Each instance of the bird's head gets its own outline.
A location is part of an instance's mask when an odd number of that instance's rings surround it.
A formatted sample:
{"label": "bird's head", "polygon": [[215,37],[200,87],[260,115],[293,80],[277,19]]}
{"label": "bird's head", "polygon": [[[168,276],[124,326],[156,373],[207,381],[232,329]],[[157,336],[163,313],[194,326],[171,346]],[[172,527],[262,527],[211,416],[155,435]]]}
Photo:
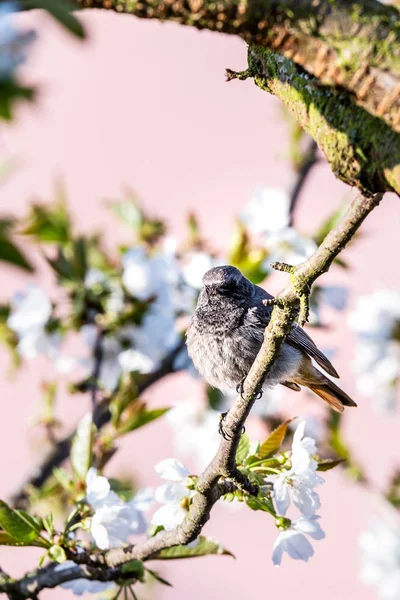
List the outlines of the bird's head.
{"label": "bird's head", "polygon": [[253,284],[246,278],[242,274],[236,267],[230,266],[219,266],[211,269],[205,273],[202,280],[203,286],[199,299],[201,304],[207,304],[222,297],[236,303],[241,303],[246,301],[253,293]]}

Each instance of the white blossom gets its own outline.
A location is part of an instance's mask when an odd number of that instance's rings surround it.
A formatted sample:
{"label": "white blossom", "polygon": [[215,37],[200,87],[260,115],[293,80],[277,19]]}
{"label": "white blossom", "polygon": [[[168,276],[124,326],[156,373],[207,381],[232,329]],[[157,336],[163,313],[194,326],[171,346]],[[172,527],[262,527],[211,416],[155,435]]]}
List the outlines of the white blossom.
{"label": "white blossom", "polygon": [[202,278],[207,271],[219,263],[206,252],[197,251],[190,254],[188,258],[187,257],[182,268],[182,274],[184,279],[188,285],[197,290],[200,290],[202,286]]}
{"label": "white blossom", "polygon": [[389,410],[394,408],[397,392],[397,387],[400,374],[400,293],[388,290],[378,290],[369,295],[358,298],[356,308],[349,316],[349,324],[356,333],[357,337],[357,351],[354,366],[357,373],[357,389],[360,394],[372,397],[375,405],[378,409]]}
{"label": "white blossom", "polygon": [[176,446],[177,452],[185,456],[193,455],[200,471],[206,467],[216,453],[220,441],[220,437],[218,433],[219,413],[211,408],[207,408],[201,403],[189,400],[180,403],[167,413],[166,418],[174,432],[174,439]]}
{"label": "white blossom", "polygon": [[316,452],[315,442],[312,438],[304,437],[305,422],[303,420],[298,426],[294,434],[292,446],[291,460],[292,466],[290,470],[283,472],[277,476],[273,484],[275,501],[279,514],[285,515],[290,505],[291,500],[304,516],[312,517],[320,507],[320,499],[314,488],[325,481],[316,474],[317,463],[312,457]]}
{"label": "white blossom", "polygon": [[87,501],[94,511],[91,523],[91,533],[98,548],[103,549],[118,547],[127,542],[128,537],[133,534],[140,534],[145,533],[147,526],[143,513],[150,508],[152,501],[152,493],[149,488],[139,491],[130,502],[124,502],[110,487],[109,481],[103,476],[99,476],[94,468],[90,468],[86,478],[87,489],[86,494]]}
{"label": "white blossom", "polygon": [[157,487],[155,491],[155,498],[157,502],[163,505],[153,515],[151,521],[154,526],[163,526],[166,531],[171,530],[181,524],[187,513],[186,507],[188,500],[195,494],[194,490],[189,490],[186,485],[186,479],[189,475],[189,472],[180,461],[170,458],[162,461],[155,466],[155,470],[160,477],[169,481],[170,483],[163,484]]}
{"label": "white blossom", "polygon": [[50,333],[46,331],[46,326],[50,319],[52,314],[52,305],[50,300],[44,291],[38,286],[32,284],[27,287],[25,292],[16,294],[12,300],[11,305],[11,312],[8,318],[7,325],[17,334],[19,341],[17,349],[23,358],[28,359],[34,358],[40,354],[43,354],[51,358],[57,358],[59,355],[59,349],[61,337],[57,332]]}
{"label": "white blossom", "polygon": [[[86,593],[97,594],[113,589],[117,590],[117,585],[113,582],[92,581],[84,578],[80,578],[60,584],[60,587],[72,591],[73,595],[81,596]],[[69,560],[55,566],[55,572],[60,572],[75,567],[76,565],[73,561]]]}
{"label": "white blossom", "polygon": [[400,596],[400,528],[396,525],[391,526],[386,522],[382,520],[377,520],[371,524],[370,529],[362,533],[359,540],[361,551],[361,563],[360,578],[362,582],[376,588],[378,596],[384,600],[397,600]]}
{"label": "white blossom", "polygon": [[308,259],[315,251],[317,246],[313,239],[301,234],[291,227],[289,227],[281,231],[272,235],[266,235],[264,239],[264,245],[268,252],[268,255],[263,265],[266,270],[270,270],[270,264],[274,262],[284,262],[291,265],[297,265]]}
{"label": "white blossom", "polygon": [[306,562],[313,556],[314,552],[312,545],[305,535],[315,540],[320,540],[324,538],[325,534],[318,522],[319,516],[314,515],[310,517],[302,516],[292,522],[289,528],[281,532],[275,542],[272,558],[274,566],[280,566],[284,552],[287,552],[290,558],[297,560],[302,560]]}
{"label": "white blossom", "polygon": [[290,221],[290,199],[287,193],[283,189],[268,187],[260,187],[255,190],[252,200],[240,216],[242,223],[255,233],[269,234],[279,232],[286,229],[289,225]]}

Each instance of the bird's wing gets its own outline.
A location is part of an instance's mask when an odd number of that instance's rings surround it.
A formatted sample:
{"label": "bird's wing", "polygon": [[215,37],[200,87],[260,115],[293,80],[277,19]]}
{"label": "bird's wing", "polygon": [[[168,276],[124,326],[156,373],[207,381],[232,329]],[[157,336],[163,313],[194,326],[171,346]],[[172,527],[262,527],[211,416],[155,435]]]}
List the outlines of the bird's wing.
{"label": "bird's wing", "polygon": [[316,361],[318,365],[330,375],[339,379],[338,373],[329,360],[317,347],[308,334],[298,324],[294,324],[291,332],[288,336],[287,341],[293,345],[304,351],[312,358]]}
{"label": "bird's wing", "polygon": [[[298,324],[293,324],[292,329],[287,338],[287,342],[303,351],[309,356],[314,359],[321,368],[330,375],[337,378],[339,377],[338,373],[329,360],[317,347],[308,334]],[[250,309],[251,317],[251,321],[256,321],[265,328],[269,322],[272,310],[273,308],[263,305],[262,300],[274,298],[259,286],[255,286],[256,290],[255,297],[257,304]]]}

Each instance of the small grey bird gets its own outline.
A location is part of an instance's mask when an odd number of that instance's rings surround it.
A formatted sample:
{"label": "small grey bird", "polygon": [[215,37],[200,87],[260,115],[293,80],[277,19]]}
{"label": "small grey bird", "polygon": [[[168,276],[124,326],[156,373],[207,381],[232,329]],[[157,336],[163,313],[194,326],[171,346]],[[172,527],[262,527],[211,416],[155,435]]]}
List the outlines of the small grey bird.
{"label": "small grey bird", "polygon": [[[197,306],[187,333],[187,342],[188,352],[196,368],[210,385],[223,391],[233,390],[238,387],[247,375],[262,344],[264,331],[270,320],[272,308],[263,304],[263,300],[273,298],[270,294],[244,277],[238,269],[232,266],[221,266],[210,269],[203,277],[203,286],[200,293]],[[334,377],[339,377],[334,367],[300,326],[293,324],[292,330],[285,340],[279,356],[272,367],[263,387],[270,387],[281,384],[295,391],[300,391],[300,386],[306,386],[329,404],[335,411],[342,412],[345,406],[356,406],[355,402],[334,383],[312,364],[311,358],[327,373]]]}

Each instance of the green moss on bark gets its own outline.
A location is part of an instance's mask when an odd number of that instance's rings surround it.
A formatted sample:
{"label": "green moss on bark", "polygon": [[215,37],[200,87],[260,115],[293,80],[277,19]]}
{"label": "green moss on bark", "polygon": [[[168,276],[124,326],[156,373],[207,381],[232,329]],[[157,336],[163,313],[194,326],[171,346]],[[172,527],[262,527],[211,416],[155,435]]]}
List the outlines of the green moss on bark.
{"label": "green moss on bark", "polygon": [[400,135],[395,132],[381,120],[372,116],[362,108],[354,104],[348,94],[328,87],[322,86],[318,80],[284,57],[260,46],[250,46],[248,56],[249,70],[256,84],[261,88],[276,95],[294,115],[307,132],[313,137],[329,162],[335,175],[349,185],[356,186],[364,193],[368,194],[393,190],[400,194]]}

